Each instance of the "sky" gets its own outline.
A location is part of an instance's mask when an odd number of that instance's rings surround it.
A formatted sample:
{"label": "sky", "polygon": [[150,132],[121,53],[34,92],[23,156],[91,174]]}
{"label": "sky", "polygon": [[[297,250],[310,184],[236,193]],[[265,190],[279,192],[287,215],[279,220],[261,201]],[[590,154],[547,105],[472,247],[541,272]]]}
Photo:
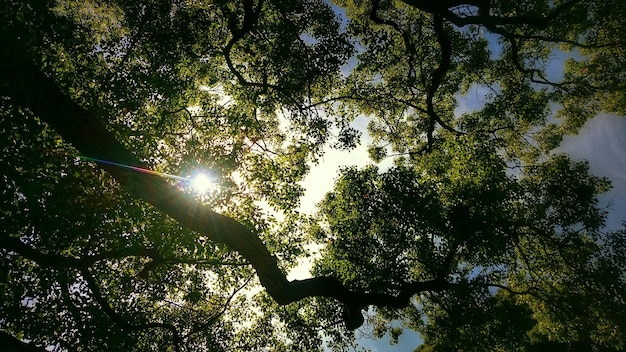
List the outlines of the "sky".
{"label": "sky", "polygon": [[615,229],[620,227],[622,221],[626,221],[626,138],[626,117],[606,114],[601,114],[586,123],[579,135],[566,137],[559,150],[567,153],[575,160],[587,160],[590,166],[590,170],[593,174],[611,179],[613,190],[599,197],[599,207],[607,206],[609,212],[607,222],[607,229]]}

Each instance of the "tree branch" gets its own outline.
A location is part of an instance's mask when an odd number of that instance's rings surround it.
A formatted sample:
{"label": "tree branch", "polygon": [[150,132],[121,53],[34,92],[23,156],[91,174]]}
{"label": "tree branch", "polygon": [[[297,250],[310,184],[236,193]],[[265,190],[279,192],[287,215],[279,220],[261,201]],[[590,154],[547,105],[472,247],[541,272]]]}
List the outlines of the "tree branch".
{"label": "tree branch", "polygon": [[47,266],[60,268],[69,267],[79,269],[85,269],[102,260],[123,258],[132,256],[141,257],[149,257],[153,260],[145,264],[144,268],[137,276],[144,277],[159,265],[168,264],[185,264],[208,265],[243,266],[250,265],[250,263],[244,262],[235,262],[223,261],[214,258],[188,259],[173,257],[164,257],[154,249],[143,248],[137,249],[127,249],[104,251],[100,253],[79,258],[65,256],[49,253],[44,253],[24,243],[17,238],[3,235],[0,239],[0,247],[16,253],[25,258],[33,261],[42,266]]}
{"label": "tree branch", "polygon": [[372,3],[372,8],[369,14],[369,18],[375,23],[382,25],[386,25],[391,27],[402,36],[405,47],[406,52],[409,57],[408,62],[412,70],[413,66],[413,58],[415,50],[411,37],[409,32],[402,29],[399,24],[391,20],[379,17],[377,12],[380,8],[380,0],[374,0]]}
{"label": "tree branch", "polygon": [[202,331],[208,327],[216,323],[219,318],[225,313],[230,303],[236,295],[248,285],[252,280],[254,276],[252,275],[245,280],[243,284],[233,290],[222,306],[222,309],[209,316],[207,320],[203,323],[198,325],[192,329],[183,336],[185,339],[197,333]]}
{"label": "tree branch", "polygon": [[10,334],[4,331],[0,331],[0,345],[5,352],[47,352],[49,351],[42,347],[35,346],[29,343],[26,343],[16,338]]}
{"label": "tree branch", "polygon": [[227,65],[229,69],[235,76],[241,85],[250,86],[279,89],[281,87],[265,83],[250,82],[244,78],[242,74],[235,67],[230,54],[233,47],[238,42],[248,33],[253,29],[257,22],[262,8],[262,1],[258,4],[256,9],[254,8],[252,0],[245,0],[243,3],[244,14],[241,26],[239,28],[235,22],[236,20],[236,16],[232,16],[228,21],[232,36],[222,51]]}
{"label": "tree branch", "polygon": [[[581,47],[597,47],[592,45],[586,45],[570,40],[545,37],[538,35],[525,35],[512,33],[504,28],[505,25],[525,25],[536,28],[541,29],[548,27],[549,23],[581,1],[579,0],[571,0],[564,3],[555,8],[547,16],[518,16],[504,17],[492,16],[488,14],[489,4],[489,0],[472,3],[463,3],[465,4],[479,7],[481,13],[476,16],[461,17],[454,13],[448,10],[450,6],[444,12],[439,6],[435,13],[441,15],[454,24],[460,27],[472,24],[477,25],[481,25],[493,33],[499,34],[508,40],[511,46],[511,54],[513,63],[517,70],[528,75],[530,80],[535,83],[550,85],[554,87],[563,89],[568,82],[557,83],[552,82],[545,78],[539,70],[525,68],[519,58],[519,46],[516,39],[530,39],[541,40],[551,42],[559,42]],[[416,3],[416,7],[421,8],[417,5],[424,5],[418,0],[404,1],[407,3]]]}
{"label": "tree branch", "polygon": [[[288,281],[278,265],[277,260],[268,250],[260,238],[239,222],[217,213],[206,206],[194,200],[159,176],[138,172],[113,165],[102,163],[98,165],[115,178],[123,188],[150,204],[192,231],[201,233],[214,242],[221,243],[238,252],[247,259],[256,271],[260,282],[275,301],[282,305],[313,296],[321,296],[333,298],[344,304],[344,318],[347,328],[354,329],[362,325],[364,319],[360,310],[370,305],[401,307],[408,306],[411,295],[428,290],[445,290],[449,286],[445,280],[438,278],[434,280],[405,284],[398,295],[350,291],[338,279],[331,277],[318,277],[305,280]],[[106,129],[97,115],[79,106],[60,90],[52,79],[43,74],[28,55],[21,50],[22,42],[0,36],[0,79],[8,84],[2,86],[3,92],[18,104],[30,110],[55,129],[57,133],[82,153],[92,158],[141,167],[147,166],[116,140],[115,136]]]}
{"label": "tree branch", "polygon": [[441,0],[437,1],[427,0],[403,0],[403,2],[410,6],[412,6],[426,12],[434,14],[441,14],[452,8],[464,5],[475,6],[479,8],[483,8],[489,4],[489,0],[477,0],[473,1],[457,0]]}
{"label": "tree branch", "polygon": [[[427,133],[427,139],[428,149],[430,150],[432,146],[435,123],[447,130],[459,134],[463,133],[456,130],[442,121],[442,120],[434,110],[433,98],[442,82],[445,75],[450,68],[452,52],[452,46],[444,27],[441,15],[434,15],[434,28],[441,51],[441,58],[438,66],[433,73],[431,82],[426,94],[427,109],[417,108],[418,111],[426,112],[430,118],[429,127]],[[396,22],[386,19],[380,18],[377,13],[380,7],[380,0],[373,0],[372,7],[369,18],[375,23],[390,26],[402,36],[405,47],[408,56],[409,72],[414,71],[413,59],[415,50],[409,33],[401,28]],[[415,104],[410,104],[411,107],[416,108]],[[430,2],[425,6],[432,6]],[[449,1],[450,4],[455,1]]]}
{"label": "tree branch", "polygon": [[433,98],[450,68],[452,53],[452,45],[444,27],[442,16],[438,15],[434,15],[434,28],[439,46],[441,51],[441,57],[438,66],[433,73],[432,80],[427,92],[427,111],[431,121],[431,127],[428,132],[431,139],[429,139],[429,149],[432,145],[432,135],[434,128],[434,121],[443,128],[451,132],[459,134],[464,134],[464,133],[456,130],[444,122],[434,110]]}
{"label": "tree branch", "polygon": [[486,283],[485,286],[490,287],[492,287],[502,289],[508,292],[513,295],[530,295],[536,298],[543,300],[546,300],[538,294],[537,291],[540,291],[536,288],[532,287],[527,288],[526,290],[520,291],[515,290],[508,286],[495,283]]}
{"label": "tree branch", "polygon": [[113,321],[116,324],[121,328],[128,331],[135,331],[159,328],[168,330],[172,335],[172,341],[176,352],[180,351],[180,345],[182,341],[179,331],[173,325],[166,323],[153,322],[140,324],[132,324],[125,318],[116,313],[101,293],[100,288],[95,279],[91,274],[88,269],[82,269],[81,274],[87,283],[88,286],[92,293],[94,299],[103,310]]}
{"label": "tree branch", "polygon": [[[468,5],[477,6],[482,11],[476,16],[461,17],[449,10],[450,6],[443,11],[439,6],[435,12],[424,10],[425,11],[443,15],[447,20],[460,27],[471,24],[499,26],[506,25],[526,25],[538,28],[546,28],[550,22],[572,7],[581,0],[571,0],[558,6],[545,16],[511,16],[507,17],[493,16],[490,15],[484,10],[489,8],[488,6],[489,0],[484,1],[478,1],[474,3],[467,3]],[[406,4],[410,1],[405,0]],[[422,1],[411,1],[413,2],[421,2]]]}

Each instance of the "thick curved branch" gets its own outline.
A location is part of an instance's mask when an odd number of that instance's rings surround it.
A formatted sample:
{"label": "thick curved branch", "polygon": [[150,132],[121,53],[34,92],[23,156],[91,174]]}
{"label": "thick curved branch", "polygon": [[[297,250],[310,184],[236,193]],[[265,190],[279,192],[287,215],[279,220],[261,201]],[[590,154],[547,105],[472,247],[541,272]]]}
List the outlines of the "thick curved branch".
{"label": "thick curved branch", "polygon": [[564,3],[555,8],[547,16],[520,16],[502,17],[489,15],[489,0],[485,0],[480,3],[467,3],[466,5],[476,6],[481,10],[479,15],[475,16],[461,17],[448,10],[442,12],[440,8],[436,13],[441,15],[452,23],[460,27],[468,25],[482,25],[491,32],[502,36],[510,43],[512,59],[514,65],[518,71],[528,75],[530,80],[535,83],[550,85],[556,88],[561,88],[569,82],[558,83],[552,82],[545,78],[539,70],[526,68],[521,62],[519,55],[519,47],[517,39],[529,39],[540,40],[570,44],[579,47],[592,47],[570,40],[547,37],[536,35],[525,35],[513,33],[507,30],[504,26],[509,25],[525,25],[539,29],[543,29],[549,26],[550,22],[560,16],[579,2],[581,0],[571,0]]}
{"label": "thick curved branch", "polygon": [[433,73],[431,84],[428,89],[426,100],[428,114],[431,120],[431,124],[428,132],[429,138],[429,148],[432,142],[432,134],[434,130],[434,121],[443,128],[451,132],[459,134],[463,134],[463,132],[458,131],[446,124],[434,110],[434,96],[442,83],[445,76],[450,69],[452,53],[452,45],[444,27],[442,16],[438,15],[434,15],[434,28],[436,36],[441,52],[441,57],[438,66]]}
{"label": "thick curved branch", "polygon": [[411,36],[409,32],[401,28],[399,24],[391,20],[380,18],[377,12],[380,8],[380,0],[374,0],[372,3],[372,8],[370,12],[369,17],[373,22],[382,25],[386,25],[391,27],[402,36],[405,47],[406,52],[408,57],[407,60],[409,67],[409,72],[408,74],[410,80],[411,78],[411,74],[416,72],[414,65],[415,49]]}
{"label": "thick curved branch", "polygon": [[460,27],[472,24],[479,25],[490,25],[494,26],[513,25],[526,25],[538,28],[546,28],[552,20],[571,8],[581,0],[571,0],[560,5],[554,9],[546,16],[531,16],[527,15],[503,17],[499,16],[493,16],[489,14],[489,0],[485,0],[472,2],[464,2],[458,5],[465,5],[476,6],[479,10],[479,14],[475,16],[462,17],[449,10],[452,6],[447,6],[445,10],[439,5],[435,10],[431,10],[427,7],[422,8],[420,3],[428,1],[426,0],[412,0],[414,1],[405,0],[404,2],[428,12],[443,15],[447,20]]}
{"label": "thick curved branch", "polygon": [[[452,49],[450,41],[445,31],[443,24],[444,19],[460,27],[468,25],[482,25],[490,31],[503,36],[511,45],[512,61],[516,69],[524,74],[528,75],[530,80],[535,83],[545,84],[562,89],[570,82],[556,83],[545,78],[539,70],[524,67],[519,57],[519,48],[516,38],[530,38],[539,40],[558,41],[557,39],[537,36],[513,34],[504,28],[508,25],[516,25],[527,26],[542,29],[548,27],[551,21],[557,18],[577,4],[581,0],[570,0],[554,8],[545,16],[528,15],[514,16],[499,16],[491,15],[491,0],[476,0],[472,1],[454,0],[431,1],[427,0],[402,0],[406,4],[434,15],[434,28],[441,51],[441,58],[438,66],[433,73],[432,80],[427,92],[427,113],[430,119],[427,131],[427,149],[431,150],[436,123],[446,130],[459,134],[464,134],[445,124],[434,110],[433,98],[444,78],[446,73],[450,68]],[[394,22],[377,18],[376,11],[379,5],[379,0],[374,0],[370,19],[377,23],[391,26],[404,36],[405,32]],[[472,6],[478,9],[477,14],[470,16],[460,16],[452,10],[461,6]],[[583,45],[572,41],[562,40],[561,42],[579,46]],[[405,46],[409,43],[405,38]]]}
{"label": "thick curved branch", "polygon": [[[313,296],[322,296],[336,299],[345,305],[344,319],[348,328],[355,329],[363,323],[363,317],[360,310],[371,304],[398,307],[408,306],[411,295],[424,291],[443,290],[449,286],[443,278],[404,285],[397,295],[351,291],[334,277],[318,277],[305,280],[288,281],[285,274],[278,266],[277,259],[270,253],[261,239],[239,222],[215,212],[201,203],[196,201],[158,176],[135,171],[108,164],[98,165],[115,178],[123,188],[150,204],[189,229],[204,235],[214,242],[221,243],[238,252],[247,259],[256,271],[260,282],[275,301],[282,305]],[[1,86],[3,94],[11,97],[14,102],[29,109],[52,127],[60,135],[83,154],[93,158],[142,167],[147,166],[120,143],[105,127],[98,116],[75,103],[56,86],[55,82],[40,71],[29,56],[20,50],[20,43],[0,36],[0,60],[4,63],[0,68],[0,80],[7,83]]]}
{"label": "thick curved branch", "polygon": [[231,55],[234,46],[253,30],[257,23],[262,9],[264,0],[260,0],[255,8],[252,0],[244,0],[243,5],[244,14],[240,28],[237,24],[236,15],[228,19],[228,26],[231,32],[232,36],[225,46],[222,51],[227,66],[229,70],[235,77],[240,85],[247,87],[252,87],[261,88],[265,91],[271,89],[278,93],[294,106],[299,107],[300,105],[297,100],[289,92],[295,91],[298,87],[281,86],[276,84],[267,83],[267,75],[264,75],[263,82],[255,82],[247,80],[241,72],[236,67]]}
{"label": "thick curved branch", "polygon": [[10,334],[0,330],[0,346],[2,346],[3,350],[7,352],[48,352],[48,350],[43,347],[39,347],[29,343],[24,342],[18,339]]}
{"label": "thick curved branch", "polygon": [[277,89],[280,87],[264,83],[250,82],[238,71],[233,62],[231,56],[231,51],[235,44],[241,40],[253,29],[257,22],[262,8],[262,1],[254,8],[252,0],[247,0],[243,2],[244,16],[240,27],[237,26],[235,16],[234,16],[228,20],[230,29],[232,36],[222,51],[227,65],[229,69],[235,76],[240,84],[247,86],[251,86]]}
{"label": "thick curved branch", "polygon": [[[427,108],[417,110],[426,112],[430,119],[427,134],[428,149],[430,150],[432,146],[435,124],[439,124],[443,128],[454,133],[461,134],[462,132],[458,131],[446,124],[434,110],[433,98],[450,68],[452,52],[452,45],[448,37],[443,24],[442,16],[434,15],[434,28],[441,51],[441,58],[438,66],[433,73],[431,83],[427,90],[426,99]],[[413,61],[415,49],[410,34],[399,26],[396,22],[386,19],[380,18],[377,13],[380,7],[380,0],[375,0],[372,4],[372,8],[370,12],[370,19],[377,24],[386,25],[391,27],[402,36],[405,47],[408,57],[409,71],[414,71]],[[409,106],[416,107],[413,104]]]}
{"label": "thick curved branch", "polygon": [[[581,47],[586,46],[573,41],[532,35],[525,35],[515,34],[505,29],[505,25],[524,25],[540,29],[544,29],[555,19],[577,4],[581,0],[570,0],[558,6],[545,16],[533,16],[527,15],[503,17],[490,15],[490,0],[464,1],[449,0],[436,3],[424,0],[403,0],[407,4],[427,12],[435,14],[435,18],[442,17],[460,27],[468,25],[481,25],[493,33],[499,34],[510,42],[512,61],[516,69],[522,73],[528,75],[531,82],[549,85],[556,88],[565,89],[565,85],[574,82],[567,82],[557,83],[549,81],[539,70],[524,67],[519,57],[519,46],[516,39],[534,39],[565,43]],[[478,14],[474,16],[461,17],[449,9],[462,5],[474,6],[479,9]],[[432,123],[427,135],[431,138],[434,127]],[[439,43],[440,41],[442,31],[437,31]],[[442,53],[445,53],[444,46],[442,46]]]}
{"label": "thick curved branch", "polygon": [[343,316],[346,327],[350,329],[355,329],[363,325],[364,319],[360,311],[365,308],[372,305],[381,307],[402,308],[407,307],[410,303],[410,298],[416,294],[427,291],[442,291],[452,287],[443,277],[430,280],[403,284],[400,288],[398,293],[394,295],[382,293],[368,292],[363,293],[351,291],[340,283],[335,277],[317,277],[300,281],[296,280],[291,282],[298,299],[301,299],[312,296],[319,296],[337,299],[337,300],[345,304]]}
{"label": "thick curved branch", "polygon": [[273,89],[280,92],[289,88],[287,88],[265,82],[252,82],[247,80],[240,71],[236,68],[231,56],[231,52],[234,46],[248,34],[257,24],[263,4],[262,0],[259,3],[255,8],[252,0],[245,0],[243,3],[244,16],[240,27],[238,27],[234,18],[229,19],[229,26],[232,36],[225,46],[222,51],[228,68],[240,84],[244,86],[264,88],[265,89]]}

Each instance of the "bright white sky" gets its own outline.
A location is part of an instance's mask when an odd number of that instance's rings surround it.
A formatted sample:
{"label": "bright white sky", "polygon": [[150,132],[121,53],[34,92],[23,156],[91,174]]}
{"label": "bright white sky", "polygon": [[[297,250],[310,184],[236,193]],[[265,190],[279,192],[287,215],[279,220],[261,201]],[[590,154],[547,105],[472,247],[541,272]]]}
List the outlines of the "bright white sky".
{"label": "bright white sky", "polygon": [[[310,213],[315,211],[315,205],[322,200],[325,194],[333,189],[334,181],[338,174],[339,168],[353,166],[362,167],[373,163],[368,155],[367,147],[372,141],[367,132],[368,117],[360,116],[350,125],[362,132],[360,145],[355,150],[349,151],[343,151],[327,148],[325,153],[319,165],[314,165],[305,179],[303,184],[306,188],[305,194],[301,200],[301,205],[299,209],[302,212]],[[392,163],[391,159],[382,161],[378,166],[381,168],[389,167]]]}

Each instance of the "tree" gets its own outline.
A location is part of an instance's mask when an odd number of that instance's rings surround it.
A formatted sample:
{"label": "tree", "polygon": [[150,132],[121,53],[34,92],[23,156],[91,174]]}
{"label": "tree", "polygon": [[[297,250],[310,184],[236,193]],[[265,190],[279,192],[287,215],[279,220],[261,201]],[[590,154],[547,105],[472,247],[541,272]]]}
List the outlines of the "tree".
{"label": "tree", "polygon": [[[589,174],[588,166],[553,152],[565,134],[576,133],[587,119],[602,111],[624,114],[624,4],[619,1],[420,1],[337,1],[337,8],[319,0],[163,1],[6,1],[1,6],[0,80],[2,148],[2,318],[0,326],[2,340],[15,349],[104,350],[254,350],[319,350],[324,337],[336,349],[348,348],[366,315],[376,334],[399,334],[395,320],[424,334],[424,350],[539,350],[549,345],[565,349],[624,349],[624,282],[626,230],[607,232],[596,196],[609,189],[609,181]],[[357,115],[369,116],[372,160],[395,159],[393,168],[345,168],[313,217],[295,211],[303,191],[300,182],[328,146],[350,150],[359,143],[359,132],[349,124]],[[185,175],[200,165],[212,170],[218,184],[210,194],[195,195],[184,182],[169,182],[162,174]],[[285,273],[306,255],[309,245],[321,246],[310,280],[288,280]],[[483,104],[472,111],[455,111],[463,94],[478,89],[490,91]],[[560,77],[545,68],[556,50],[569,55]]]}

